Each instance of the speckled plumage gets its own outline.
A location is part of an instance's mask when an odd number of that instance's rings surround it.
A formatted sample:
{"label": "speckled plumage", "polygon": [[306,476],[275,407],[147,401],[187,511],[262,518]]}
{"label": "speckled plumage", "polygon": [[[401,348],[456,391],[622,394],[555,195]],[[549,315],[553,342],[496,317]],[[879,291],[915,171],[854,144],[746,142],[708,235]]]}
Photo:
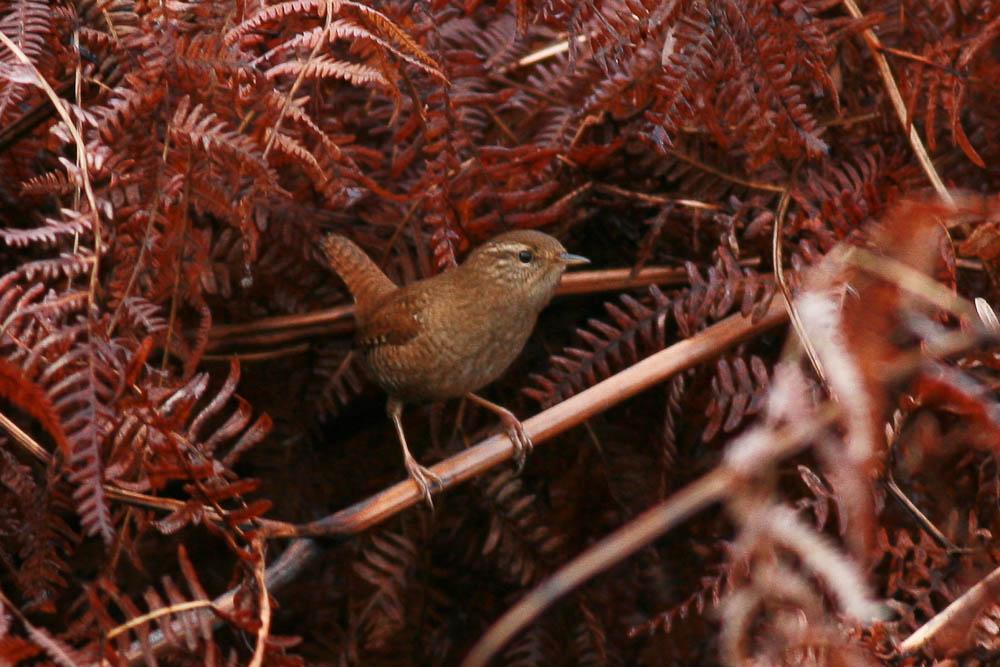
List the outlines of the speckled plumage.
{"label": "speckled plumage", "polygon": [[[358,246],[340,235],[325,237],[323,247],[334,270],[342,277],[356,300],[357,339],[372,376],[390,397],[389,412],[397,424],[405,456],[409,456],[398,418],[402,403],[433,401],[467,396],[499,377],[517,357],[531,333],[541,310],[550,300],[565,268],[587,260],[567,253],[557,239],[538,231],[522,230],[502,234],[473,250],[463,264],[436,276],[397,288]],[[520,452],[531,446],[518,422],[509,412],[473,395],[469,397],[499,414],[509,428],[519,431],[511,436]],[[421,481],[407,461],[407,466],[419,485]],[[429,500],[429,490],[422,484]]]}

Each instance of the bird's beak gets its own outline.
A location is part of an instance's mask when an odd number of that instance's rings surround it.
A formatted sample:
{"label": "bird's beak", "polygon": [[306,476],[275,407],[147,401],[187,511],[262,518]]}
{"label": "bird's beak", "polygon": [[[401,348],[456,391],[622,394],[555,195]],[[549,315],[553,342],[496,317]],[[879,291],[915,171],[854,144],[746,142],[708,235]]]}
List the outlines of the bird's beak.
{"label": "bird's beak", "polygon": [[590,263],[589,259],[582,256],[563,252],[559,257],[560,262],[567,266],[585,265]]}

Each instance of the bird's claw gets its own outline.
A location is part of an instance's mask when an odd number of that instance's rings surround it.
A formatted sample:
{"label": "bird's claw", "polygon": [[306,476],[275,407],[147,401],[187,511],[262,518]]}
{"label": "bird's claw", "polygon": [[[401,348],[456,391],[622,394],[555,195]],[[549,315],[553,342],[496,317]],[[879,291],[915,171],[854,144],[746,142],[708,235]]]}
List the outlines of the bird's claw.
{"label": "bird's claw", "polygon": [[533,450],[533,443],[525,430],[522,422],[511,414],[509,419],[505,418],[503,420],[507,435],[511,440],[514,446],[514,458],[516,466],[516,472],[519,473],[523,470],[528,454]]}
{"label": "bird's claw", "polygon": [[429,469],[421,465],[412,457],[405,458],[405,466],[410,477],[417,485],[429,506],[433,511],[434,507],[432,496],[433,487],[443,488],[443,480]]}

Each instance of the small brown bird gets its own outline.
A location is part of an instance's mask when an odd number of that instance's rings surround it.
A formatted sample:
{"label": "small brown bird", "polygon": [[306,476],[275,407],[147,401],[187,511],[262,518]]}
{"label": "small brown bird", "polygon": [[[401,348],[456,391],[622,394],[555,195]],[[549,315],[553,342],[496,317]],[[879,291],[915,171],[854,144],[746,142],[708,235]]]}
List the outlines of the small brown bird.
{"label": "small brown bird", "polygon": [[356,302],[357,342],[373,378],[388,394],[387,413],[394,422],[409,475],[417,483],[432,506],[431,485],[442,480],[415,461],[408,448],[401,421],[403,404],[436,401],[464,396],[497,414],[515,446],[519,468],[532,445],[519,420],[508,410],[472,393],[499,377],[519,354],[535,326],[538,314],[550,300],[564,270],[570,266],[590,263],[586,258],[569,254],[557,239],[538,231],[524,230],[503,233],[473,250],[463,264],[433,277],[398,288],[355,243],[336,233],[325,237],[321,245],[331,265],[346,284]]}

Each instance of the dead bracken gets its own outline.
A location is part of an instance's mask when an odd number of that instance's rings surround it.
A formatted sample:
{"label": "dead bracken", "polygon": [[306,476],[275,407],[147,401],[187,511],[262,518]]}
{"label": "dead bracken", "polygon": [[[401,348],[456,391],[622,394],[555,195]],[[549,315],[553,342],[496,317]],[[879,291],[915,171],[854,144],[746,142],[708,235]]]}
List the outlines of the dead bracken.
{"label": "dead bracken", "polygon": [[[1000,660],[998,321],[1000,298],[1000,9],[990,0],[430,0],[0,1],[0,664],[165,664],[433,666],[874,665],[991,664]],[[538,292],[552,302],[523,319],[500,312],[513,290],[467,295],[451,322],[504,344],[460,365],[462,339],[445,328],[404,393],[362,355],[395,339],[406,326],[378,329],[356,305],[321,253],[322,239],[337,234],[358,246],[395,285],[436,284],[491,239],[542,232],[592,261]],[[406,445],[436,483],[433,513],[400,465],[400,446],[379,383],[406,401]],[[472,389],[521,418],[521,450],[483,404],[456,397]],[[533,442],[522,471],[511,463]]]}

